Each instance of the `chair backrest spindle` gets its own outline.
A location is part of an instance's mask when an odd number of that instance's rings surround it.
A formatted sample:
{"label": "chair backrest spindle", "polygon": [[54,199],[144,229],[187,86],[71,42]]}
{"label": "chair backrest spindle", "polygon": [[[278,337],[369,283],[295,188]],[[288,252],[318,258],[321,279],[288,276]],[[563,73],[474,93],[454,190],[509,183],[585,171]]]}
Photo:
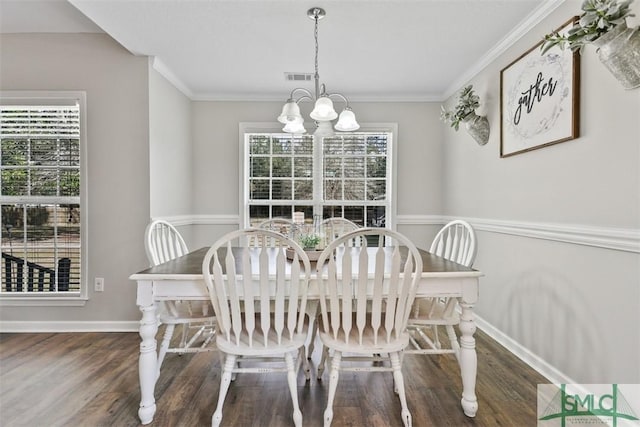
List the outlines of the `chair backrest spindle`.
{"label": "chair backrest spindle", "polygon": [[163,220],[153,220],[147,227],[145,234],[146,241],[145,247],[148,258],[153,265],[158,265],[188,253],[188,248],[183,238],[173,225]]}
{"label": "chair backrest spindle", "polygon": [[[242,345],[268,347],[273,336],[276,336],[276,346],[287,340],[291,340],[297,332],[303,330],[307,290],[310,274],[310,262],[303,250],[291,239],[277,232],[254,228],[250,228],[230,233],[219,240],[210,248],[203,262],[203,271],[206,284],[209,291],[221,334],[230,342],[238,346]],[[294,251],[291,261],[287,259],[287,248]],[[220,248],[225,248],[224,259],[220,259]],[[249,343],[244,343],[240,340],[243,335],[247,337]],[[254,246],[255,242],[260,242],[258,247]]]}
{"label": "chair backrest spindle", "polygon": [[434,254],[463,265],[470,267],[473,265],[477,252],[475,232],[469,223],[461,220],[454,220],[445,225],[438,233],[435,237],[430,248],[430,252]]}
{"label": "chair backrest spindle", "polygon": [[[422,260],[416,247],[405,236],[387,229],[371,228],[361,228],[337,238],[319,256],[317,267],[320,280],[319,287],[322,329],[336,340],[343,339],[346,344],[357,346],[364,345],[363,336],[367,335],[366,330],[373,330],[372,338],[375,345],[388,343],[396,339],[405,332],[411,306],[422,269]],[[369,236],[378,236],[378,243],[376,247],[354,246],[349,243],[356,239],[361,239]],[[356,337],[358,343],[349,340]]]}

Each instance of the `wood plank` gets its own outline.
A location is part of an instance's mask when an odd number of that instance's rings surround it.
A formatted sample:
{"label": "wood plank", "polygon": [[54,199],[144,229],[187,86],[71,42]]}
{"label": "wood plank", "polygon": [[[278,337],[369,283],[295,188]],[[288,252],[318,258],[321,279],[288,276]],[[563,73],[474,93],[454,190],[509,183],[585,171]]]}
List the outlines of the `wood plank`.
{"label": "wood plank", "polygon": [[[138,351],[140,339],[138,333],[90,333],[22,334],[0,334],[0,425],[9,427],[42,425],[57,426],[140,425],[137,414],[140,396],[138,380]],[[477,335],[478,373],[477,390],[480,410],[474,420],[465,416],[460,407],[461,384],[458,365],[453,355],[405,355],[403,368],[407,398],[415,426],[536,426],[536,384],[549,382],[479,330]],[[220,362],[218,352],[195,354],[167,354],[155,394],[158,409],[152,426],[192,426],[209,425],[217,402]],[[401,427],[399,400],[393,391],[393,379],[390,373],[364,372],[342,372],[337,390],[333,426],[370,426]],[[225,402],[223,426],[291,426],[292,407],[284,372],[265,374],[240,374],[231,386]],[[322,426],[328,386],[328,370],[322,380],[306,382],[302,373],[298,377],[298,397],[306,426]],[[319,352],[314,352],[313,363],[319,362]]]}

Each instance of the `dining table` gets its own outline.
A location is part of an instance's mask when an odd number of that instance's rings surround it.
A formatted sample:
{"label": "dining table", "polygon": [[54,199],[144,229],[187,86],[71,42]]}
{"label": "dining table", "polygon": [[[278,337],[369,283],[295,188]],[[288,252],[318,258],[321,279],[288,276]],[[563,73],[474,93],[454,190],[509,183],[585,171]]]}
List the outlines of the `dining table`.
{"label": "dining table", "polygon": [[[209,294],[203,279],[202,264],[209,247],[204,247],[177,258],[132,274],[129,278],[137,283],[136,303],[142,314],[139,329],[141,339],[139,361],[139,376],[141,399],[138,414],[142,425],[152,423],[156,408],[154,392],[158,377],[157,360],[158,305],[163,301],[172,300],[209,300]],[[466,416],[473,417],[477,414],[478,405],[475,391],[477,368],[477,360],[474,335],[476,328],[473,310],[479,295],[479,279],[483,274],[478,270],[461,265],[430,253],[425,250],[419,249],[423,265],[423,269],[416,293],[416,298],[427,297],[454,297],[458,299],[460,310],[460,350],[458,359],[463,387],[461,401],[461,406]],[[314,265],[307,296],[309,300],[318,299],[320,294]],[[386,253],[389,258],[393,254],[390,248]]]}

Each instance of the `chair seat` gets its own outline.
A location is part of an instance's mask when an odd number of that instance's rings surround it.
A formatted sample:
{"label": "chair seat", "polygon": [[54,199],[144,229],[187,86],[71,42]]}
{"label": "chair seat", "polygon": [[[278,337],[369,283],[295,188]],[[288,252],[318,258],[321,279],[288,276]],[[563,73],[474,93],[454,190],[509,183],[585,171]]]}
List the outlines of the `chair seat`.
{"label": "chair seat", "polygon": [[[297,351],[300,347],[304,345],[308,337],[309,317],[305,316],[304,326],[301,332],[295,333],[291,336],[287,328],[282,332],[281,341],[278,343],[278,336],[276,332],[273,328],[275,320],[273,315],[270,316],[271,327],[268,332],[266,347],[264,335],[261,328],[260,313],[255,313],[255,329],[252,335],[253,342],[250,342],[248,333],[244,328],[240,334],[239,343],[236,340],[236,335],[231,333],[229,341],[224,333],[219,333],[216,338],[216,344],[218,349],[223,352],[243,356],[254,356],[256,355],[268,357],[279,355],[289,352]],[[269,351],[270,346],[273,350]],[[247,324],[244,320],[242,323]]]}
{"label": "chair seat", "polygon": [[[375,333],[370,326],[365,327],[362,336],[362,343],[360,343],[360,337],[356,324],[356,316],[354,312],[352,316],[352,328],[349,334],[348,344],[345,339],[344,329],[340,329],[337,338],[330,333],[325,332],[321,316],[319,316],[318,321],[319,334],[323,344],[329,347],[342,352],[367,354],[376,353],[387,353],[400,351],[407,347],[409,343],[409,335],[406,331],[399,335],[398,338],[393,337],[387,341],[386,338],[387,334],[383,325],[378,332],[378,339],[376,344],[374,340]],[[366,323],[370,325],[370,314]]]}
{"label": "chair seat", "polygon": [[431,325],[456,325],[460,323],[459,313],[455,310],[456,302],[452,299],[448,299],[444,302],[434,298],[423,298],[421,299],[416,299],[412,308],[409,321],[409,325],[420,325],[421,323]]}

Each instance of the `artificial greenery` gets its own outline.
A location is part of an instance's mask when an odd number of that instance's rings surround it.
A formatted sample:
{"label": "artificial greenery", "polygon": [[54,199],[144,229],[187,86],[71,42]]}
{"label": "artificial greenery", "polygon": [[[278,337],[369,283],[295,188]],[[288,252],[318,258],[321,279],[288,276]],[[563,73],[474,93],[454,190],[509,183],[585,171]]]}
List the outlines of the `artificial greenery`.
{"label": "artificial greenery", "polygon": [[301,236],[300,236],[299,240],[302,245],[304,249],[313,249],[317,246],[320,241],[320,237],[318,235],[314,234],[305,234]]}
{"label": "artificial greenery", "polygon": [[563,50],[567,45],[574,52],[578,49],[581,53],[584,46],[591,43],[620,24],[626,23],[626,18],[635,16],[630,10],[630,4],[635,0],[584,0],[581,7],[583,12],[577,24],[572,27],[566,34],[560,34],[557,32],[545,35],[541,50],[544,55],[551,47],[558,46]]}
{"label": "artificial greenery", "polygon": [[449,111],[444,108],[444,106],[441,107],[441,120],[442,120],[449,124],[457,131],[459,128],[460,122],[477,108],[479,107],[479,96],[476,95],[473,90],[473,85],[468,85],[460,92],[457,104],[454,111]]}

